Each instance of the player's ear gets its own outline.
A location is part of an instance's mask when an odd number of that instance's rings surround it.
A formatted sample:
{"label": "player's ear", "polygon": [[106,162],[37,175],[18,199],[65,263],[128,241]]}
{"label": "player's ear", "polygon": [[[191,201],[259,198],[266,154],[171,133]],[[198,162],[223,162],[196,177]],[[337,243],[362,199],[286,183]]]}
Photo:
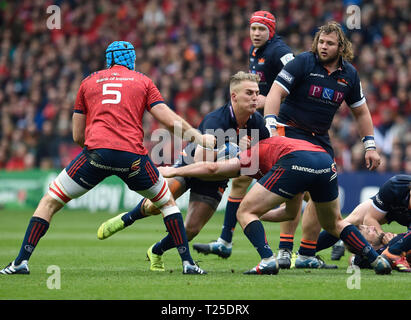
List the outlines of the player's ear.
{"label": "player's ear", "polygon": [[237,102],[237,95],[235,91],[232,91],[231,94],[231,99],[233,102]]}

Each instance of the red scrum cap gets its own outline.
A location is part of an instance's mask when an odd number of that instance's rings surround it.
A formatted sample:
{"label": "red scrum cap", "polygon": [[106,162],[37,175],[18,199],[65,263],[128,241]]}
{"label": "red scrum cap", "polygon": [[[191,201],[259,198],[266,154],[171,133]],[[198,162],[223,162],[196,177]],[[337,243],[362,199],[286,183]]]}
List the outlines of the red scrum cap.
{"label": "red scrum cap", "polygon": [[254,24],[255,23],[261,24],[268,28],[269,32],[269,39],[270,39],[274,36],[275,32],[276,21],[275,18],[270,12],[266,11],[257,11],[252,14],[252,15],[250,19],[250,25]]}

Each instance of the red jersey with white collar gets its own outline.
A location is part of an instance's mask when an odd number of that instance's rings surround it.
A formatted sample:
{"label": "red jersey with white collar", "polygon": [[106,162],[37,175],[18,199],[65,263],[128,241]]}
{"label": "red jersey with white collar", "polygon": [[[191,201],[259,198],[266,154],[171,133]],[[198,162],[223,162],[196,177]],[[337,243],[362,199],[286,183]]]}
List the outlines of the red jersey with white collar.
{"label": "red jersey with white collar", "polygon": [[123,66],[116,65],[108,69],[99,71],[84,79],[79,89],[74,107],[74,112],[86,114],[85,145],[89,150],[104,148],[125,151],[140,154],[147,154],[148,152],[143,145],[144,134],[142,124],[143,115],[145,110],[149,110],[158,103],[164,103],[163,99],[158,89],[148,77],[138,72],[130,70]]}

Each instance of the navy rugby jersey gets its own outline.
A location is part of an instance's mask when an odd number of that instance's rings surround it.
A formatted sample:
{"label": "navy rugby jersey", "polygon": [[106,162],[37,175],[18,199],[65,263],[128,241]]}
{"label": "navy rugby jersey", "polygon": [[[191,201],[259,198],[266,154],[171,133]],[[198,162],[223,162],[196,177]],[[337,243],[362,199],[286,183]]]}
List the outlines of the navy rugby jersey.
{"label": "navy rugby jersey", "polygon": [[261,95],[267,96],[272,84],[280,71],[281,71],[285,64],[294,58],[294,56],[290,48],[283,41],[280,36],[275,35],[272,39],[267,41],[261,48],[256,48],[251,46],[249,54],[249,72],[260,75],[260,80],[259,87]]}
{"label": "navy rugby jersey", "polygon": [[[241,139],[243,135],[247,134],[248,137],[255,139],[251,141],[252,146],[259,141],[270,137],[270,134],[265,125],[265,121],[262,115],[257,112],[250,116],[244,128],[240,129],[237,122],[231,102],[227,104],[207,114],[199,125],[198,130],[203,134],[209,133],[213,134],[216,133],[217,141],[216,149],[222,146],[225,142],[230,141],[239,144],[239,139]],[[183,163],[188,164],[193,162],[194,153],[196,145],[195,143],[191,143],[183,150],[183,157],[180,157],[177,164]],[[223,139],[220,139],[225,133],[229,135]],[[252,133],[253,129],[258,131]]]}
{"label": "navy rugby jersey", "polygon": [[275,81],[289,93],[281,105],[279,115],[279,121],[288,125],[299,128],[314,134],[321,135],[327,135],[333,119],[334,115],[344,100],[352,108],[362,105],[366,100],[363,94],[359,77],[355,68],[348,62],[342,59],[339,68],[330,74],[324,66],[320,62],[317,56],[311,52],[304,52],[297,56],[291,61],[285,65],[278,75]]}
{"label": "navy rugby jersey", "polygon": [[388,223],[395,221],[400,224],[409,228],[411,228],[411,208],[409,208],[411,180],[411,175],[396,175],[391,178],[380,187],[379,191],[375,196],[371,198],[373,202],[373,206],[379,211],[384,213]]}

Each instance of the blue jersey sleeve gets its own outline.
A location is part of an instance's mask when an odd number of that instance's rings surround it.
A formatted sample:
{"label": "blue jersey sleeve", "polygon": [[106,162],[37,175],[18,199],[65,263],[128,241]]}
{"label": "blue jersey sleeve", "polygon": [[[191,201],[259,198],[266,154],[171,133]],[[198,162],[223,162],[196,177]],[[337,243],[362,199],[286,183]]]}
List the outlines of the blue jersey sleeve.
{"label": "blue jersey sleeve", "polygon": [[375,207],[384,213],[386,213],[390,210],[390,206],[395,203],[398,202],[398,198],[396,195],[396,190],[394,182],[393,184],[393,179],[390,179],[384,183],[380,188],[378,193],[373,197],[371,198]]}
{"label": "blue jersey sleeve", "polygon": [[358,107],[366,102],[366,100],[363,94],[363,92],[360,79],[357,71],[354,68],[355,76],[353,86],[349,93],[346,97],[345,100],[348,105],[352,108]]}
{"label": "blue jersey sleeve", "polygon": [[234,136],[236,136],[236,133],[234,129],[230,129],[234,132],[228,132],[229,128],[228,128],[223,124],[219,118],[213,115],[214,116],[206,116],[203,121],[200,125],[199,127],[199,131],[203,134],[211,134],[215,136],[216,138],[216,144],[215,148],[217,149],[223,145],[230,139],[226,139],[226,135],[231,133]]}
{"label": "blue jersey sleeve", "polygon": [[274,82],[278,84],[282,87],[289,93],[294,86],[304,77],[305,71],[305,55],[299,55],[288,62],[279,73]]}

